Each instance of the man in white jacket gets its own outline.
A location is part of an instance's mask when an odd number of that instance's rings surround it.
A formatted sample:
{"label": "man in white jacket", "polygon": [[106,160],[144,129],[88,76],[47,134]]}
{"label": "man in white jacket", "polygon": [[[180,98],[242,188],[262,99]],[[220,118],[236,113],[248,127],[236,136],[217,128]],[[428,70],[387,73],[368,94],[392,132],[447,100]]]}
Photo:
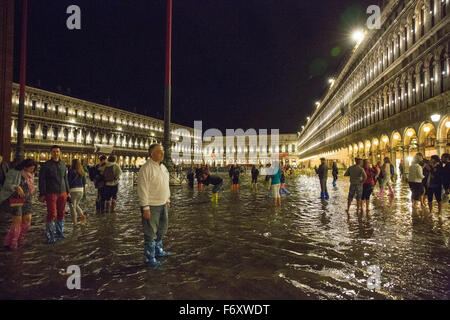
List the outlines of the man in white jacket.
{"label": "man in white jacket", "polygon": [[169,172],[162,162],[164,158],[164,151],[161,145],[157,144],[152,144],[149,149],[150,159],[140,169],[138,174],[137,189],[142,215],[142,221],[144,236],[144,261],[147,266],[155,266],[160,263],[155,259],[166,256],[170,254],[163,250],[162,239],[167,232],[168,224],[168,212],[170,205]]}
{"label": "man in white jacket", "polygon": [[409,168],[408,182],[411,190],[411,195],[412,205],[415,210],[417,207],[417,202],[420,201],[421,196],[424,194],[424,188],[422,183],[422,179],[424,178],[422,165],[419,164],[423,161],[423,156],[421,153],[417,153],[414,157],[411,164]]}

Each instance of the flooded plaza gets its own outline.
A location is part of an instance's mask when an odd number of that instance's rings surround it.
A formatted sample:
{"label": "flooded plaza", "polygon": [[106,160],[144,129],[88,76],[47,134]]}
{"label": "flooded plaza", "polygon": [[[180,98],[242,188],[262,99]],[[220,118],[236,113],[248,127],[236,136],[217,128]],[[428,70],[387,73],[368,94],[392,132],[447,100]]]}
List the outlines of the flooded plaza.
{"label": "flooded plaza", "polygon": [[[165,247],[171,254],[158,269],[145,268],[143,264],[143,238],[136,187],[133,183],[134,173],[123,174],[120,183],[116,213],[101,215],[95,213],[96,190],[89,182],[87,201],[82,204],[88,215],[88,225],[73,228],[70,215],[66,216],[66,239],[54,245],[44,244],[45,207],[35,199],[32,225],[23,248],[13,252],[0,249],[0,299],[450,299],[450,212],[448,204],[444,205],[441,218],[427,210],[412,214],[409,189],[406,183],[395,182],[395,199],[372,197],[370,215],[357,216],[353,204],[348,218],[345,212],[349,182],[340,176],[336,190],[328,179],[330,200],[320,200],[319,179],[307,176],[287,177],[286,184],[291,196],[283,196],[282,207],[274,207],[263,185],[264,177],[260,177],[258,193],[251,192],[249,175],[242,177],[239,193],[231,192],[229,179],[223,174],[224,186],[217,205],[210,201],[211,187],[204,187],[202,193],[185,185],[171,188],[172,207],[169,213],[169,229],[165,239]],[[72,265],[80,266],[81,273],[81,290],[69,290],[66,285],[68,275],[65,270]],[[369,265],[380,269],[380,290],[368,289]],[[11,219],[3,213],[0,218],[0,235],[3,240]]]}

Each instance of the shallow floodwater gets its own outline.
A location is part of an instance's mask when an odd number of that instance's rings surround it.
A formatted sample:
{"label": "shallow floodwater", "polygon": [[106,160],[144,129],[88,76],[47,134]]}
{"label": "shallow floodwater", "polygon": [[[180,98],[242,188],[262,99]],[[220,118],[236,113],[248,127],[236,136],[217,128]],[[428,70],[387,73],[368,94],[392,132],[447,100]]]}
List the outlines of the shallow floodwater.
{"label": "shallow floodwater", "polygon": [[[284,197],[281,208],[275,208],[263,186],[264,177],[260,178],[258,193],[250,191],[249,176],[242,177],[239,194],[233,193],[225,175],[224,191],[220,193],[218,205],[210,203],[211,186],[204,188],[201,193],[186,186],[172,187],[172,207],[169,214],[169,229],[165,239],[165,248],[172,253],[157,270],[143,267],[143,238],[133,173],[125,173],[120,183],[118,207],[115,214],[95,215],[95,189],[89,184],[87,202],[83,204],[88,214],[88,226],[73,229],[70,214],[66,218],[66,239],[54,245],[44,245],[45,206],[35,202],[36,212],[24,247],[13,253],[0,248],[0,299],[450,299],[450,209],[445,205],[442,217],[421,210],[412,215],[408,185],[399,182],[395,184],[396,197],[392,200],[374,197],[371,201],[371,214],[360,219],[352,206],[349,219],[345,211],[348,180],[341,177],[336,190],[328,183],[330,201],[321,201],[319,182],[316,177],[303,176],[287,178],[286,188],[293,194]],[[66,268],[71,265],[78,265],[81,270],[81,290],[68,290]],[[367,289],[368,266],[377,266],[381,272],[381,290]],[[0,234],[2,242],[9,226],[9,215],[0,214]]]}

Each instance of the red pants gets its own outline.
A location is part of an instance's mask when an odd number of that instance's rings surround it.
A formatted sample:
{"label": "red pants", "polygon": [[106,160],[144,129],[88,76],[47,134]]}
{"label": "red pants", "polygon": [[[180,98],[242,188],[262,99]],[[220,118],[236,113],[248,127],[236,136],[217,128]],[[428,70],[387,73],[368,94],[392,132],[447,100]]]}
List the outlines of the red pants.
{"label": "red pants", "polygon": [[48,222],[54,222],[57,216],[58,220],[63,220],[65,215],[65,209],[67,198],[67,193],[63,193],[61,194],[46,194],[47,216],[46,221]]}

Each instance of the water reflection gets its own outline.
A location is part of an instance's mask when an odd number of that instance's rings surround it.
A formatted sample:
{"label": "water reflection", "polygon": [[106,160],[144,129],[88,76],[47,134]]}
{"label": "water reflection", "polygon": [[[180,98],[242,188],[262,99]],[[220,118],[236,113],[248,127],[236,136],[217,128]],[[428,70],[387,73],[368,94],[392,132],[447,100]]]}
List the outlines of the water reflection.
{"label": "water reflection", "polygon": [[[444,208],[442,218],[425,211],[412,212],[409,190],[405,184],[396,184],[396,197],[392,199],[372,197],[370,214],[357,215],[353,205],[348,216],[345,212],[348,182],[341,178],[337,188],[330,188],[330,200],[321,202],[319,182],[315,177],[303,177],[287,179],[286,186],[292,195],[282,197],[283,205],[275,208],[261,182],[257,193],[251,191],[249,175],[243,177],[239,193],[232,192],[226,183],[218,204],[210,203],[211,187],[199,192],[185,186],[172,188],[172,206],[169,218],[169,229],[165,246],[173,255],[164,261],[162,268],[155,270],[145,269],[142,265],[142,234],[133,174],[127,173],[120,183],[119,198],[116,214],[96,215],[94,203],[95,189],[90,188],[85,207],[88,214],[88,226],[73,229],[69,218],[67,224],[67,239],[51,247],[43,243],[45,209],[41,203],[35,202],[36,213],[24,249],[14,252],[0,251],[0,298],[63,299],[85,298],[91,299],[390,299],[449,298],[450,271],[449,237],[450,225],[448,208]],[[74,264],[79,265],[82,272],[82,290],[72,291],[66,288],[66,268]],[[367,289],[366,281],[370,274],[366,271],[369,265],[380,266],[382,288],[378,292]],[[7,215],[0,216],[0,235],[4,236],[9,223]]]}

